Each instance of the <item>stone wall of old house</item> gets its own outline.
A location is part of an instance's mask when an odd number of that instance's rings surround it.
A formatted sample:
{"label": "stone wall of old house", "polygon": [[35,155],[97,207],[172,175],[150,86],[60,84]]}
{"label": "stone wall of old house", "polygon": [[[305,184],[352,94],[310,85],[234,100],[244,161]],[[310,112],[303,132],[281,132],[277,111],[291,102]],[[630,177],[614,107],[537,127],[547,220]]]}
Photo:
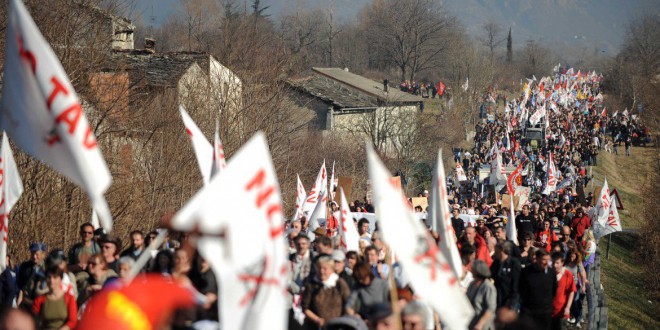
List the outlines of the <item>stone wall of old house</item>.
{"label": "stone wall of old house", "polygon": [[395,144],[409,134],[408,130],[416,129],[415,124],[416,115],[418,111],[418,107],[414,105],[404,106],[380,107],[373,109],[338,111],[334,111],[333,122],[333,132],[342,132],[353,135],[357,137],[378,136],[382,137],[382,143],[381,150],[387,154],[393,154]]}
{"label": "stone wall of old house", "polygon": [[210,61],[209,76],[211,84],[211,90],[213,94],[214,100],[217,104],[221,105],[222,109],[232,112],[238,111],[242,106],[242,82],[234,73],[215,59],[214,57],[210,56]]}
{"label": "stone wall of old house", "polygon": [[93,93],[89,101],[95,104],[95,108],[99,111],[107,111],[110,119],[119,121],[126,125],[127,123],[129,108],[129,90],[130,84],[128,72],[98,72],[90,74],[90,89]]}

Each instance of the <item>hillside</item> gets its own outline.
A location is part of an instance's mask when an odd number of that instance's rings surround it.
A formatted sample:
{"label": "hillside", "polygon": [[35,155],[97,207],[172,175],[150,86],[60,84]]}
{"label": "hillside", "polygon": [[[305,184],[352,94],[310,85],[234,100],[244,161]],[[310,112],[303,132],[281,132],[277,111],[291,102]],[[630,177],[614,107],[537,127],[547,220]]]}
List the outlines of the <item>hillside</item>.
{"label": "hillside", "polygon": [[640,194],[641,188],[646,184],[654,184],[646,180],[652,168],[651,162],[656,159],[653,154],[657,151],[653,148],[632,148],[631,157],[626,157],[623,148],[619,148],[619,157],[602,152],[599,157],[599,166],[593,167],[593,174],[598,182],[602,182],[603,176],[607,175],[608,185],[618,191],[625,209],[620,214],[625,233],[613,233],[610,248],[609,260],[605,258],[607,242],[607,237],[602,238],[599,244],[602,254],[602,280],[606,296],[606,302],[609,308],[608,313],[609,329],[660,329],[660,302],[649,300],[646,294],[645,283],[645,277],[638,255],[639,242],[641,235],[629,229],[635,229],[640,227],[642,219],[635,212],[642,206],[643,198]]}

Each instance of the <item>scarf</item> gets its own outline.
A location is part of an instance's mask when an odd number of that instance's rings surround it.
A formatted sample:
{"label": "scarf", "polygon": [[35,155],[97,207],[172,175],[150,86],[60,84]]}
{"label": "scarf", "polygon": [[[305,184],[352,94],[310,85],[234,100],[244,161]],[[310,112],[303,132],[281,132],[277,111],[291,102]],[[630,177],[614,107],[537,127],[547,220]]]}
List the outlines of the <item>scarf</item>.
{"label": "scarf", "polygon": [[330,288],[334,288],[339,278],[339,277],[336,273],[332,273],[327,280],[321,282],[323,285],[324,289]]}

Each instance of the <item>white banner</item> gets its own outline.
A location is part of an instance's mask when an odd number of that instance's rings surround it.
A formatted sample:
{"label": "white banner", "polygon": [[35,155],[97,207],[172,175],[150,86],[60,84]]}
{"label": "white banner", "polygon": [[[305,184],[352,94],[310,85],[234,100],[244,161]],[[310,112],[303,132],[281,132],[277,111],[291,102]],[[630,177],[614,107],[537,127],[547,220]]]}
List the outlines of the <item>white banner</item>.
{"label": "white banner", "polygon": [[214,139],[212,165],[210,174],[210,178],[221,172],[226,166],[226,159],[224,151],[224,148],[219,135],[219,127],[216,123],[216,129]]}
{"label": "white banner", "polygon": [[462,261],[457,246],[457,239],[452,225],[450,209],[448,202],[447,195],[446,179],[442,156],[442,150],[440,149],[437,156],[436,165],[431,183],[431,192],[429,200],[428,215],[433,230],[438,233],[439,239],[438,244],[442,253],[452,268],[456,277],[459,278],[462,276]]}
{"label": "white banner", "polygon": [[0,270],[4,271],[6,267],[6,260],[9,232],[9,219],[10,211],[18,200],[23,191],[23,185],[9,144],[7,135],[3,132],[2,144],[0,152],[0,216]]}
{"label": "white banner", "polygon": [[547,169],[547,175],[546,184],[545,188],[542,193],[546,195],[548,195],[553,192],[556,191],[557,183],[557,174],[556,167],[555,167],[553,154],[550,154],[549,157]]}
{"label": "white banner", "polygon": [[605,178],[603,183],[595,210],[594,217],[592,217],[592,221],[596,221],[600,223],[600,226],[605,227],[607,226],[609,214],[610,214],[611,205],[610,192],[606,178]]}
{"label": "white banner", "polygon": [[186,132],[190,139],[193,147],[203,181],[205,185],[209,183],[211,176],[211,171],[214,166],[213,159],[215,153],[213,147],[193,120],[182,106],[179,106],[180,113],[182,117]]}
{"label": "white banner", "polygon": [[301,181],[299,175],[297,175],[297,185],[296,183],[297,188],[296,203],[295,208],[295,212],[293,217],[292,220],[299,220],[303,214],[303,208],[307,197],[306,192],[304,186]]}
{"label": "white banner", "polygon": [[305,204],[303,208],[303,215],[309,217],[316,207],[321,195],[322,191],[326,190],[327,184],[327,175],[325,163],[325,159],[320,169],[314,184],[311,189],[307,197]]}
{"label": "white banner", "polygon": [[340,219],[341,223],[338,227],[340,240],[339,248],[345,252],[352,251],[359,251],[359,241],[360,237],[356,227],[347,201],[342,188],[340,188],[341,204],[341,214]]}
{"label": "white banner", "polygon": [[172,225],[175,229],[183,231],[198,230],[207,235],[199,238],[197,244],[199,251],[208,262],[220,280],[220,312],[223,329],[270,329],[283,330],[287,328],[287,317],[285,289],[288,285],[289,262],[285,246],[281,197],[279,186],[264,134],[258,133],[232,157],[225,169],[196,194],[173,218]]}
{"label": "white banner", "polygon": [[103,195],[111,183],[111,176],[76,93],[54,52],[43,37],[21,1],[11,0],[9,6],[9,15],[4,66],[4,81],[2,93],[2,127],[19,147],[59,172],[86,191],[99,215],[106,230],[110,231],[112,227],[112,217],[105,199]]}
{"label": "white banner", "polygon": [[397,256],[403,267],[404,273],[408,277],[415,292],[432,307],[439,315],[445,326],[450,329],[466,329],[474,313],[472,306],[465,295],[458,286],[458,281],[450,266],[425,227],[413,214],[400,190],[392,185],[389,172],[378,158],[372,148],[368,146],[368,159],[369,177],[373,186],[373,198],[383,234],[383,238]]}
{"label": "white banner", "polygon": [[622,231],[622,228],[617,208],[616,209],[615,197],[611,195],[610,200],[610,207],[608,217],[604,227],[599,221],[593,221],[594,234],[597,241],[604,236],[618,231]]}

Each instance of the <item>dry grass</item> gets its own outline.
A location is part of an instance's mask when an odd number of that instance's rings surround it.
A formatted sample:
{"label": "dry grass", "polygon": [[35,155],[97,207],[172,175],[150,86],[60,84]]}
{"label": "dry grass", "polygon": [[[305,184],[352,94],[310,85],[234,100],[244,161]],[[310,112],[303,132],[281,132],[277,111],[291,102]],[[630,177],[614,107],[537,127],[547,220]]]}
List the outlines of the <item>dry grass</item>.
{"label": "dry grass", "polygon": [[[647,277],[641,266],[644,261],[639,257],[640,235],[632,233],[617,233],[612,235],[609,259],[603,258],[602,280],[605,290],[609,325],[609,329],[660,329],[660,302],[650,300],[645,284]],[[610,189],[616,188],[622,200],[625,210],[619,212],[624,229],[640,228],[645,219],[641,219],[641,209],[645,200],[641,194],[643,186],[656,183],[649,181],[649,175],[653,169],[653,162],[656,158],[654,148],[633,148],[630,157],[626,157],[623,148],[619,148],[619,156],[602,153],[599,157],[599,166],[595,167],[593,173],[598,182],[602,182],[603,176],[606,175]],[[604,258],[607,242],[607,236],[599,242]]]}

